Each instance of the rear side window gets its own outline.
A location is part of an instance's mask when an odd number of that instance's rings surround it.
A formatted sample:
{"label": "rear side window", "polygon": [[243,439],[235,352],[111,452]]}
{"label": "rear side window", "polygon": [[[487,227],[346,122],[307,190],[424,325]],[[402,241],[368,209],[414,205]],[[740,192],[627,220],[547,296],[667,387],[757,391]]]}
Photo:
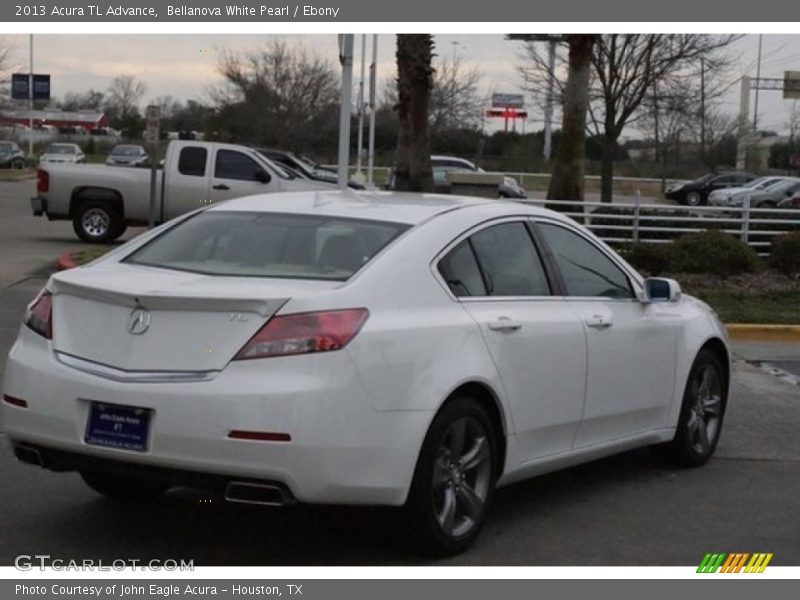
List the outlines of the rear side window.
{"label": "rear side window", "polygon": [[465,240],[448,253],[439,263],[439,271],[453,294],[458,297],[473,296],[483,296],[487,295],[483,279],[473,251],[468,240]]}
{"label": "rear side window", "polygon": [[179,173],[189,176],[204,176],[206,171],[207,149],[200,147],[182,147],[179,157],[178,168]]}
{"label": "rear side window", "polygon": [[472,235],[470,239],[484,276],[487,290],[491,296],[544,296],[550,294],[549,284],[543,266],[525,225],[520,222],[511,222],[488,227]]}
{"label": "rear side window", "polygon": [[453,294],[459,297],[472,296],[550,296],[550,287],[541,260],[525,225],[519,222],[494,225],[479,231],[450,251],[439,263],[439,270]]}
{"label": "rear side window", "polygon": [[301,215],[213,210],[201,213],[175,226],[125,258],[123,262],[212,275],[243,276],[344,281],[348,279],[385,246],[409,226],[404,224],[312,215]]}
{"label": "rear side window", "polygon": [[550,249],[564,279],[569,296],[590,297],[632,298],[633,294],[628,278],[622,270],[609,258],[595,246],[583,237],[562,227],[545,223],[539,223],[538,228]]}

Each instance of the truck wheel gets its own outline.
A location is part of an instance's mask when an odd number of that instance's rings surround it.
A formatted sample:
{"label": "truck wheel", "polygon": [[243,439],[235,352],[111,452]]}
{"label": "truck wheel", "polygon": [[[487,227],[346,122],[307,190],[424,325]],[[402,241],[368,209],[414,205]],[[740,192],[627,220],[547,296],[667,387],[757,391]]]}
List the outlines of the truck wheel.
{"label": "truck wheel", "polygon": [[108,202],[100,200],[90,200],[80,203],[73,217],[73,228],[78,237],[87,243],[102,243],[110,241],[121,235],[125,228],[125,224],[122,218]]}

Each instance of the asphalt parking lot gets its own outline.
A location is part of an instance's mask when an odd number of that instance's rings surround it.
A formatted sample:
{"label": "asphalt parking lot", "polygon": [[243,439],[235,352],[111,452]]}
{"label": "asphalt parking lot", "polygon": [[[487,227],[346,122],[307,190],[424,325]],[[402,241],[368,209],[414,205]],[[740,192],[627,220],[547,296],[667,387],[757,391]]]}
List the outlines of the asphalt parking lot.
{"label": "asphalt parking lot", "polygon": [[[463,555],[435,563],[417,557],[404,546],[394,510],[322,507],[271,509],[231,505],[189,490],[176,490],[160,504],[143,507],[119,506],[103,500],[84,485],[76,474],[55,474],[16,462],[0,437],[0,565],[10,565],[19,554],[44,554],[63,559],[193,559],[196,565],[396,565],[423,564],[502,565],[697,565],[706,552],[773,552],[772,565],[800,565],[800,435],[800,387],[767,372],[761,362],[780,363],[786,371],[800,373],[800,344],[737,344],[733,390],[717,454],[705,468],[681,471],[656,462],[647,450],[639,450],[503,488],[498,493],[485,529],[475,545]],[[63,250],[81,247],[68,223],[49,223],[31,216],[27,202],[33,182],[0,183],[0,369],[16,334],[24,307],[44,283],[53,257]]]}

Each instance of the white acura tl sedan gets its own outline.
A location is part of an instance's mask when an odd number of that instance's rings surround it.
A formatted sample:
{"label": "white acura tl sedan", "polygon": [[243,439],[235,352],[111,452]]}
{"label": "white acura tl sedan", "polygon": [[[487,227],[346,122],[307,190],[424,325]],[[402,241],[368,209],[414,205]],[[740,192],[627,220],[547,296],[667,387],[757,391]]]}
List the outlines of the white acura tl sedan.
{"label": "white acura tl sedan", "polygon": [[298,502],[404,506],[424,550],[451,554],[465,548],[478,534],[496,486],[636,447],[652,445],[684,466],[707,462],[719,439],[727,399],[730,365],[725,331],[708,305],[682,294],[674,280],[645,279],[587,230],[557,213],[509,202],[451,197],[333,191],[244,197],[188,214],[131,241],[89,265],[54,275],[30,306],[8,360],[2,406],[4,426],[18,459],[56,471],[78,471],[89,486],[106,496],[128,500],[151,499],[178,485],[218,490],[229,501],[278,505]]}

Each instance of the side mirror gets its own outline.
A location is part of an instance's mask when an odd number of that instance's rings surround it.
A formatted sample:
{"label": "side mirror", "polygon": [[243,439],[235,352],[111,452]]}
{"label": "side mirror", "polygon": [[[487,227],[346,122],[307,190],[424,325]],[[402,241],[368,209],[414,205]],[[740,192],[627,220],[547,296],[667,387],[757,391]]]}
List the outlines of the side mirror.
{"label": "side mirror", "polygon": [[672,279],[662,278],[647,278],[644,283],[645,291],[645,302],[676,302],[680,300],[681,296],[681,290],[678,282]]}
{"label": "side mirror", "polygon": [[268,172],[263,169],[257,169],[254,174],[255,179],[263,184],[268,184],[271,180],[271,176]]}

